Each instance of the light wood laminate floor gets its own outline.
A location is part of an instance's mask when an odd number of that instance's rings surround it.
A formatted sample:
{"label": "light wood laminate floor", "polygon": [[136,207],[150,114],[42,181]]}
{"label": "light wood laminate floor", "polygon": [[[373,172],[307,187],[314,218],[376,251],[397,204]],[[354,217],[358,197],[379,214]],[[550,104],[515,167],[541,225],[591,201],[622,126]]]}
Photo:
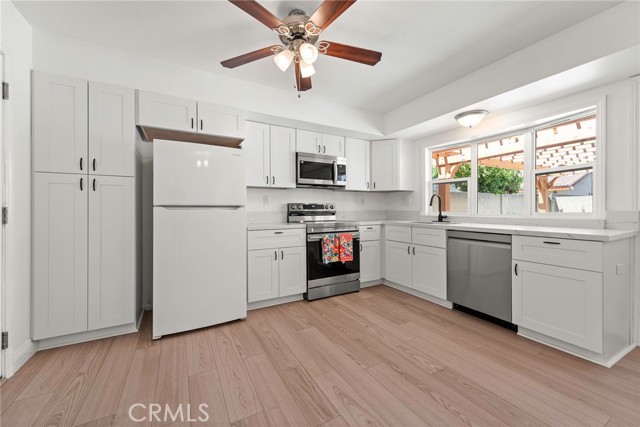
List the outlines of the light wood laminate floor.
{"label": "light wood laminate floor", "polygon": [[[15,376],[1,384],[1,426],[87,426],[167,425],[171,422],[136,423],[129,419],[128,410],[134,403],[168,405],[173,409],[191,403],[193,417],[199,415],[198,404],[208,404],[209,422],[190,425],[223,426],[497,426],[640,426],[640,349],[636,349],[610,370],[523,338],[509,331],[457,311],[452,311],[384,286],[375,286],[356,293],[313,302],[298,302],[250,312],[246,320],[151,341],[151,318],[148,312],[139,333],[38,352]],[[184,426],[190,423],[178,421],[170,425]],[[133,411],[137,418],[145,411]]]}

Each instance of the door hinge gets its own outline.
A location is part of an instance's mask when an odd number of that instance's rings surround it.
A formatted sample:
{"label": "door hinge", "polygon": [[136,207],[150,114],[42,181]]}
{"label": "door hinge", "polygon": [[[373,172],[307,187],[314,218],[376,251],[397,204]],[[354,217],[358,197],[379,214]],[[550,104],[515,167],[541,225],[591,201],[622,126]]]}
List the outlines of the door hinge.
{"label": "door hinge", "polygon": [[9,99],[9,83],[7,82],[3,82],[2,85],[2,99],[7,100]]}
{"label": "door hinge", "polygon": [[2,207],[2,225],[4,225],[8,223],[8,208],[6,207]]}
{"label": "door hinge", "polygon": [[4,350],[8,348],[8,331],[4,331],[6,332],[2,332],[1,339],[1,349]]}

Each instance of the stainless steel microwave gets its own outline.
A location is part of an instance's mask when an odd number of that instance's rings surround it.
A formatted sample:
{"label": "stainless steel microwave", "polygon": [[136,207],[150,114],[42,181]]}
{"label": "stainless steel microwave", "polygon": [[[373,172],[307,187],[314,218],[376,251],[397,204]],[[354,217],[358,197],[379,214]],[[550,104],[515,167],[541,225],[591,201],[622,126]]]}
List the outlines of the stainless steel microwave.
{"label": "stainless steel microwave", "polygon": [[338,188],[345,187],[347,182],[347,171],[346,158],[316,154],[302,153],[297,153],[297,186],[309,186],[334,187]]}

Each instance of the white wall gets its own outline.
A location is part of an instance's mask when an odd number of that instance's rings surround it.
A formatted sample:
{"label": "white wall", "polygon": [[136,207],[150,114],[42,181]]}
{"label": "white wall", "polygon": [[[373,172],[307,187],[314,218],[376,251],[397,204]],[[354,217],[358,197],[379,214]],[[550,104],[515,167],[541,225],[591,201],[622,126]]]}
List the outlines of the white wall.
{"label": "white wall", "polygon": [[31,355],[36,350],[30,339],[31,311],[31,148],[30,131],[30,72],[32,64],[32,29],[10,1],[2,1],[1,47],[6,56],[6,79],[10,84],[10,98],[5,104],[7,155],[7,204],[9,208],[9,222],[6,227],[6,261],[7,323],[6,327],[9,332],[9,346],[6,356],[7,376],[12,375]]}

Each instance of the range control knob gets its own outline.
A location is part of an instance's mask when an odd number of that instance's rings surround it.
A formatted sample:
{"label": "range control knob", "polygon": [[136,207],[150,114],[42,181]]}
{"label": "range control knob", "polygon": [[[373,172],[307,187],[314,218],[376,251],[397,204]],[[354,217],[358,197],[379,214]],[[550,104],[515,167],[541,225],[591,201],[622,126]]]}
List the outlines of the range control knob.
{"label": "range control knob", "polygon": [[295,210],[297,209],[297,205],[292,205],[290,206],[291,210]]}
{"label": "range control knob", "polygon": [[296,205],[298,206],[298,210],[302,210],[303,209],[303,205],[299,204],[300,205]]}
{"label": "range control knob", "polygon": [[334,205],[332,203],[330,206],[331,211],[332,210],[334,209]]}
{"label": "range control knob", "polygon": [[329,209],[329,205],[325,204],[324,207],[324,209]]}

